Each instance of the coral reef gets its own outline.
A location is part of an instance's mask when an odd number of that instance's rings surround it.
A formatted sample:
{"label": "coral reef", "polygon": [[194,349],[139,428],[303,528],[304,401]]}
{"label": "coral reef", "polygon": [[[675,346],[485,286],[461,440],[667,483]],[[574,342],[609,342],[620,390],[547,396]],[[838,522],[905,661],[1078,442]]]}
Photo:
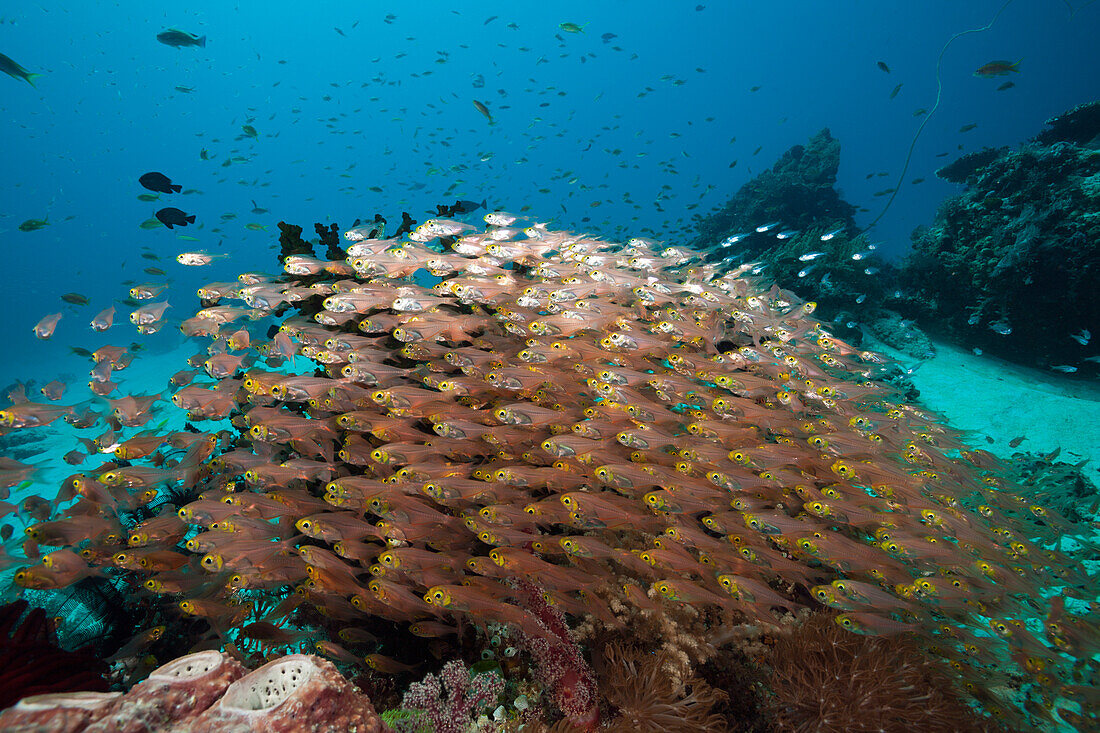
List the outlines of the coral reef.
{"label": "coral reef", "polygon": [[1011,360],[1065,372],[1096,373],[1100,365],[1088,359],[1096,352],[1082,332],[1100,333],[1100,301],[1094,296],[1100,284],[1100,203],[1088,186],[1100,172],[1100,151],[1089,143],[1097,134],[1100,103],[1092,103],[1050,121],[1051,129],[1015,150],[989,150],[967,156],[946,168],[951,180],[965,180],[966,191],[943,202],[932,225],[914,232],[912,249],[901,274],[910,290],[898,307],[941,335]]}
{"label": "coral reef", "polygon": [[986,147],[981,150],[964,155],[953,162],[938,169],[935,174],[940,178],[953,183],[966,184],[969,178],[975,175],[990,163],[1002,156],[1009,150],[1005,147],[997,148]]}
{"label": "coral reef", "polygon": [[1062,114],[1048,119],[1045,124],[1046,128],[1034,138],[1034,142],[1040,145],[1051,145],[1057,142],[1068,142],[1083,146],[1096,147],[1097,138],[1100,134],[1100,100],[1081,104]]}
{"label": "coral reef", "polygon": [[[147,395],[114,401],[124,453],[72,476],[27,537],[51,551],[15,574],[21,587],[57,591],[94,575],[110,578],[144,614],[136,632],[167,626],[165,638],[188,640],[191,649],[231,648],[254,660],[304,648],[385,674],[410,675],[428,658],[459,658],[472,629],[505,624],[530,655],[548,720],[561,711],[568,725],[594,725],[599,695],[565,619],[590,615],[593,625],[617,626],[624,608],[685,611],[681,631],[706,629],[704,618],[768,627],[804,607],[830,606],[847,633],[931,637],[973,696],[985,704],[1007,668],[1036,679],[1024,697],[1039,698],[1053,690],[1087,706],[1088,691],[1058,685],[1100,647],[1093,618],[1078,605],[1059,608],[1043,592],[1055,586],[1068,598],[1090,598],[1096,586],[1078,567],[1088,550],[1058,544],[1075,528],[1050,509],[1025,498],[997,458],[968,446],[940,417],[903,402],[898,389],[872,379],[886,365],[882,356],[852,347],[812,317],[814,305],[738,270],[700,262],[698,252],[639,239],[619,244],[536,225],[520,231],[513,216],[496,211],[487,230],[448,220],[428,219],[403,241],[367,239],[352,229],[344,259],[284,256],[284,276],[249,274],[236,283],[205,286],[207,304],[181,327],[202,323],[203,349],[190,361],[204,370],[171,394],[172,409],[185,410],[193,430],[156,432]],[[262,719],[251,707],[281,701],[251,685],[311,673],[319,663],[298,657],[240,679],[194,726]],[[690,667],[712,654],[704,638],[659,657],[683,685],[669,704],[710,721],[709,704]],[[0,412],[10,424],[38,425],[52,411],[29,401]],[[1030,721],[1027,708],[999,711],[1015,724]],[[615,706],[647,715],[620,690]],[[1041,635],[1026,624],[1043,620],[1051,627]],[[1025,666],[1042,653],[1042,675]],[[980,635],[981,655],[968,650]]]}
{"label": "coral reef", "polygon": [[839,627],[829,613],[815,614],[802,626],[776,644],[772,652],[770,686],[774,719],[778,731],[814,731],[844,733],[891,731],[981,731],[989,729],[952,690],[949,676],[908,638],[899,636],[872,637],[849,634]]}
{"label": "coral reef", "polygon": [[[855,231],[855,207],[843,200],[835,188],[840,159],[840,144],[826,127],[812,137],[805,146],[797,145],[786,151],[771,169],[760,174],[743,186],[719,211],[697,223],[698,236],[688,245],[699,251],[708,252],[731,233],[745,231],[768,222],[781,222],[783,229],[840,228]],[[750,239],[740,248],[751,259],[761,252],[754,244],[763,245],[764,239]]]}
{"label": "coral reef", "polygon": [[840,144],[824,128],[805,145],[795,145],[772,167],[741,187],[724,207],[697,222],[698,233],[691,246],[725,263],[750,263],[748,270],[817,303],[817,316],[830,323],[832,330],[856,346],[862,342],[864,328],[870,329],[875,337],[918,359],[934,353],[929,342],[914,324],[896,332],[888,327],[903,317],[887,307],[899,286],[895,269],[875,255],[876,246],[860,235],[854,221],[855,207],[845,201],[835,186],[840,159]]}

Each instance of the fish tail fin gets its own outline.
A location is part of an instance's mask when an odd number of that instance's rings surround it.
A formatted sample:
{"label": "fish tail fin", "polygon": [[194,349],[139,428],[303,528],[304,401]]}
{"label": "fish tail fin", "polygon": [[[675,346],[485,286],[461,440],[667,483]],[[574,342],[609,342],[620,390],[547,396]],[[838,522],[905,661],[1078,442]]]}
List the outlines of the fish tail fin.
{"label": "fish tail fin", "polygon": [[191,215],[187,217],[186,216],[186,221],[193,224],[194,223],[196,219],[195,215]]}
{"label": "fish tail fin", "polygon": [[181,191],[183,186],[179,185],[170,185],[169,187],[172,193],[177,193]]}
{"label": "fish tail fin", "polygon": [[42,74],[30,73],[23,77],[32,87],[37,88],[33,81],[33,79],[37,78],[42,76]]}
{"label": "fish tail fin", "polygon": [[198,39],[198,44],[199,46],[204,48],[206,47],[206,43],[207,37],[204,35]]}
{"label": "fish tail fin", "polygon": [[483,200],[481,203],[481,207],[483,208],[487,208],[487,199],[483,199]]}

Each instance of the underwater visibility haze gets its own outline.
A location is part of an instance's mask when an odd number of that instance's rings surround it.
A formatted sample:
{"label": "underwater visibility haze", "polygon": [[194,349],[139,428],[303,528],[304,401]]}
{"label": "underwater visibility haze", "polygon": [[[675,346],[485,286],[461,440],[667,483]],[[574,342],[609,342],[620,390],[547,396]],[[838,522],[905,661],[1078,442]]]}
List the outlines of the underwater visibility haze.
{"label": "underwater visibility haze", "polygon": [[1100,712],[1098,579],[1100,304],[1100,4],[1079,0],[883,3],[644,2],[7,3],[0,10],[1,237],[8,283],[0,329],[0,659],[0,726],[5,730],[607,730],[1095,730]]}

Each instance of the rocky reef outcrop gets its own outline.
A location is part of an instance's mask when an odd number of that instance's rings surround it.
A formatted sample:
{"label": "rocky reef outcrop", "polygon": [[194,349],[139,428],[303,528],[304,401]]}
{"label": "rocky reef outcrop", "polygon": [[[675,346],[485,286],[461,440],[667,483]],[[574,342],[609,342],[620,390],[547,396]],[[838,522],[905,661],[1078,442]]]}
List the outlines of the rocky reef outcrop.
{"label": "rocky reef outcrop", "polygon": [[[697,226],[698,234],[690,246],[708,252],[730,234],[748,230],[768,222],[780,222],[784,229],[805,230],[814,227],[855,229],[854,216],[856,208],[842,198],[835,185],[840,159],[840,142],[832,136],[828,128],[823,128],[804,145],[795,145],[784,153],[773,167],[742,186],[726,205],[712,215],[700,220]],[[765,240],[749,237],[740,249],[745,252],[754,244],[763,244]]]}
{"label": "rocky reef outcrop", "polygon": [[897,287],[895,269],[876,255],[875,245],[859,233],[853,217],[857,208],[844,199],[836,186],[841,146],[825,127],[803,145],[795,145],[784,153],[773,167],[742,186],[723,208],[699,220],[692,246],[706,253],[708,260],[724,259],[732,266],[752,262],[751,271],[818,304],[818,316],[830,325],[830,330],[858,346],[866,333],[914,358],[924,358],[934,353],[932,344],[914,323],[889,307]]}
{"label": "rocky reef outcrop", "polygon": [[904,300],[906,313],[950,339],[1017,361],[1069,373],[1095,373],[1099,365],[1088,358],[1098,352],[1090,334],[1100,331],[1100,198],[1100,102],[1092,102],[1048,120],[1047,129],[1016,149],[988,149],[967,155],[937,172],[943,178],[966,185],[964,192],[943,202],[932,225],[913,232],[913,249],[901,273],[910,295]]}

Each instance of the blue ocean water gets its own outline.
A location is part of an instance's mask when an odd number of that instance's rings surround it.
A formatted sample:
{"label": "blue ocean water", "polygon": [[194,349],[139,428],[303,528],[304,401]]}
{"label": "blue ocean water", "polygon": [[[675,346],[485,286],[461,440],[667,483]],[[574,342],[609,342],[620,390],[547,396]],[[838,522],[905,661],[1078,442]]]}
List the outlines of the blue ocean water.
{"label": "blue ocean water", "polygon": [[[932,175],[943,154],[1018,143],[1034,134],[1043,120],[1091,97],[1099,88],[1094,46],[1100,7],[1071,12],[1071,2],[1017,0],[1010,2],[849,3],[786,2],[412,3],[325,2],[304,10],[299,3],[5,3],[0,12],[0,51],[38,76],[33,85],[5,76],[0,137],[5,174],[0,180],[0,235],[8,283],[0,335],[7,347],[0,369],[2,382],[82,374],[85,362],[68,356],[68,346],[99,347],[86,322],[135,283],[172,281],[170,300],[182,318],[196,285],[253,269],[274,271],[275,221],[350,223],[382,212],[394,227],[404,209],[420,220],[438,203],[469,198],[568,228],[619,238],[648,233],[671,242],[691,239],[693,217],[711,210],[788,148],[827,126],[843,145],[839,186],[847,200],[868,209],[856,218],[862,226],[877,215],[886,199],[871,194],[895,183],[920,119],[913,113],[936,102],[936,56],[953,33],[985,26],[1002,10],[991,29],[959,38],[943,57],[941,105],[918,142],[900,193],[871,234],[885,254],[904,254],[912,228],[930,221],[937,203],[956,189]],[[139,202],[137,177],[150,170],[163,172],[190,192]],[[137,226],[166,204],[196,215],[196,225],[174,231]],[[974,77],[972,71],[993,59],[1024,60],[1010,90],[995,91],[1004,80]],[[176,253],[199,249],[232,255],[211,268],[187,269],[174,263]],[[205,47],[171,48],[155,38],[170,27],[207,37]],[[36,340],[30,329],[45,313],[65,313],[52,341]],[[179,336],[170,329],[144,341],[153,350],[173,346]],[[91,306],[69,306],[58,299],[71,291],[88,296]],[[50,225],[29,233],[16,228],[27,218],[48,219]],[[142,272],[150,265],[166,270],[164,278]],[[485,103],[492,125],[472,104]]]}

